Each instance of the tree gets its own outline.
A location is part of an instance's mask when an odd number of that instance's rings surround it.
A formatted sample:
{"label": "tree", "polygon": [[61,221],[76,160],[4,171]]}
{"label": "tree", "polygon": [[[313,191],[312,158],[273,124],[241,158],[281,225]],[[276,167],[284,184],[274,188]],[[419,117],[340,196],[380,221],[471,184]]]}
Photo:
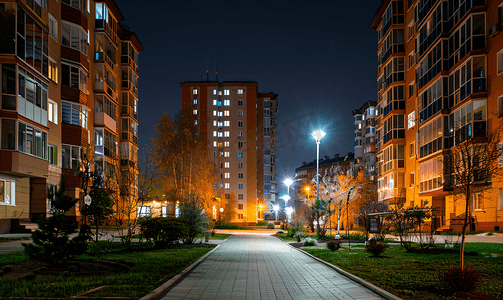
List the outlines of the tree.
{"label": "tree", "polygon": [[153,159],[156,164],[159,168],[159,175],[163,182],[166,194],[172,194],[176,200],[189,198],[189,195],[196,194],[201,198],[207,211],[212,209],[215,196],[215,191],[212,184],[216,181],[215,172],[213,163],[209,161],[208,154],[208,142],[206,138],[198,134],[195,115],[188,109],[183,109],[180,113],[176,115],[174,121],[171,120],[168,114],[164,114],[155,126],[157,136],[152,138],[152,142],[154,146]]}
{"label": "tree", "polygon": [[78,228],[78,223],[71,218],[65,215],[68,211],[74,207],[79,199],[73,199],[66,195],[65,177],[62,176],[59,188],[54,195],[50,188],[48,194],[49,199],[53,199],[51,203],[53,208],[53,215],[45,220],[45,216],[40,216],[37,222],[39,227],[32,235],[33,244],[23,244],[25,253],[32,258],[38,260],[56,264],[61,263],[85,252],[87,248],[86,240],[87,236],[82,232],[72,239],[69,239],[70,235],[76,233]]}
{"label": "tree", "polygon": [[192,244],[196,238],[204,233],[204,231],[208,226],[208,216],[204,211],[204,207],[202,201],[197,195],[191,195],[181,203],[180,212],[180,219],[186,220],[187,228],[186,234],[183,238],[183,242],[187,244]]}
{"label": "tree", "polygon": [[223,214],[223,220],[226,222],[231,222],[236,216],[236,209],[238,202],[237,203],[236,197],[234,193],[231,193],[229,197],[229,199],[227,199]]}
{"label": "tree", "polygon": [[[487,188],[497,180],[501,180],[502,172],[502,159],[503,149],[501,141],[502,128],[501,124],[495,129],[487,134],[485,130],[486,122],[474,122],[473,133],[471,127],[466,126],[455,131],[453,138],[456,144],[444,158],[444,188],[451,189],[451,193],[456,197],[463,197],[465,201],[464,214],[464,223],[462,229],[462,236],[460,254],[460,266],[462,271],[464,268],[464,255],[465,239],[467,228],[473,221],[471,216],[472,212],[471,205],[473,201],[472,196],[473,193]],[[479,113],[474,111],[474,119],[476,120]]]}
{"label": "tree", "polygon": [[95,170],[93,177],[93,182],[89,194],[92,200],[91,205],[85,205],[81,210],[82,214],[89,218],[90,223],[94,224],[95,228],[95,240],[97,243],[99,236],[98,234],[99,230],[99,226],[106,220],[114,213],[112,199],[110,198],[108,190],[106,188],[103,176],[100,170]]}

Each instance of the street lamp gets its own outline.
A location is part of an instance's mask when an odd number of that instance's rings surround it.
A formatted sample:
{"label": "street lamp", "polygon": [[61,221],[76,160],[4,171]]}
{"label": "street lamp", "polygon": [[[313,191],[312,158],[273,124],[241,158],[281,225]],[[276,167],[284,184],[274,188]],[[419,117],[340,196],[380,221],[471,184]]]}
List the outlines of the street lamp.
{"label": "street lamp", "polygon": [[310,189],[311,188],[307,187],[305,189],[307,192],[307,197],[308,195],[307,199],[309,202],[310,193],[309,195]]}
{"label": "street lamp", "polygon": [[276,222],[278,218],[278,214],[279,206],[278,205],[273,205],[273,209],[275,212],[275,216],[276,216],[275,218]]}
{"label": "street lamp", "polygon": [[315,138],[317,146],[317,161],[316,159],[317,165],[316,181],[317,183],[317,201],[319,198],[319,147],[321,139],[325,136],[325,134],[321,129],[320,131],[319,129],[312,132],[311,135]]}
{"label": "street lamp", "polygon": [[285,211],[287,215],[287,220],[291,220],[291,216],[293,212],[293,208],[291,207],[287,207],[286,206]]}
{"label": "street lamp", "polygon": [[[90,206],[92,202],[92,199],[90,195],[86,195],[84,198],[84,203],[87,207],[86,208]],[[87,208],[85,211],[86,213],[84,215],[84,224],[87,225]]]}

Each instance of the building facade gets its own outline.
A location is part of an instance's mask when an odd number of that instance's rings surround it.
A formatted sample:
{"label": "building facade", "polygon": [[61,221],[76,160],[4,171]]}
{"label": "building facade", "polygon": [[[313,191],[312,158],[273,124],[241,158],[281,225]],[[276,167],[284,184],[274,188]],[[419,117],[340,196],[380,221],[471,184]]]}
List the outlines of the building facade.
{"label": "building facade", "polygon": [[[208,139],[208,159],[214,163],[217,175],[217,182],[213,185],[222,203],[227,203],[232,196],[237,200],[236,215],[231,222],[242,223],[252,223],[264,219],[264,213],[271,212],[271,202],[275,202],[276,180],[276,116],[278,105],[277,95],[273,93],[258,93],[258,86],[256,82],[245,81],[221,82],[204,81],[200,82],[181,82],[182,107],[191,109],[197,116],[199,133]],[[218,194],[220,190],[224,190],[222,194]]]}
{"label": "building facade", "polygon": [[[382,1],[370,25],[378,33],[378,99],[376,112],[379,201],[405,200],[407,206],[424,206],[426,202],[435,210],[437,217],[432,220],[433,229],[446,230],[456,229],[456,219],[461,218],[464,212],[465,202],[451,192],[445,181],[449,172],[446,168],[446,157],[470,137],[483,138],[496,129],[502,115],[503,75],[503,37],[500,33],[503,28],[502,1],[486,0],[447,1],[437,0],[423,0],[411,1],[388,0]],[[495,180],[474,191],[470,205],[471,214],[475,221],[474,230],[500,230],[503,225],[503,195],[501,184]]]}
{"label": "building facade", "polygon": [[376,157],[375,144],[376,140],[375,138],[376,134],[375,111],[377,103],[374,101],[368,101],[359,108],[353,111],[355,137],[354,144],[354,152],[355,162],[353,166],[355,176],[357,172],[364,172],[365,177],[373,179],[375,175]]}
{"label": "building facade", "polygon": [[[32,1],[19,0],[15,1],[0,1],[0,82],[2,82],[0,116],[1,121],[0,158],[0,233],[23,229],[18,227],[19,220],[35,220],[40,216],[51,215],[50,199],[46,198],[48,188],[57,188],[63,174],[66,179],[67,194],[76,199],[83,199],[81,181],[76,171],[83,169],[83,161],[87,161],[91,170],[100,168],[108,179],[126,168],[137,175],[138,125],[138,53],[144,49],[137,36],[119,24],[125,19],[115,1],[69,0],[48,0]],[[77,207],[70,213],[77,219],[81,218]]]}

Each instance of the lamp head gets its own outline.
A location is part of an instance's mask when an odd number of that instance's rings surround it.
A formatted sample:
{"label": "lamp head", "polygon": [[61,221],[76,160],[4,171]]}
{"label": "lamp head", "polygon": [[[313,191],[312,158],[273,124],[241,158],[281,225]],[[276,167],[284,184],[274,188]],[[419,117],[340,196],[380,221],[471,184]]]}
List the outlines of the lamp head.
{"label": "lamp head", "polygon": [[285,195],[281,198],[286,202],[288,201],[292,198],[288,195]]}
{"label": "lamp head", "polygon": [[320,131],[319,129],[314,131],[310,134],[317,140],[315,141],[320,141],[325,135],[326,133],[321,130]]}
{"label": "lamp head", "polygon": [[292,180],[288,178],[289,179],[284,180],[283,184],[284,183],[286,186],[287,184],[287,187],[291,186],[293,182]]}

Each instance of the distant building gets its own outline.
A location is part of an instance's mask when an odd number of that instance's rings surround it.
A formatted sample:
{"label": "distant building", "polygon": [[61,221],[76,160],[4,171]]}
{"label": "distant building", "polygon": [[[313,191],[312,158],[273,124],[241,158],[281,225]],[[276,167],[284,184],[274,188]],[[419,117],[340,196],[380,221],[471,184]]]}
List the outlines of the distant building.
{"label": "distant building", "polygon": [[258,93],[258,83],[250,81],[229,81],[219,82],[203,81],[201,82],[180,82],[181,89],[182,107],[189,107],[198,118],[198,126],[200,134],[208,139],[208,158],[213,162],[218,174],[218,180],[214,185],[215,189],[224,189],[223,194],[219,196],[223,202],[230,198],[233,192],[237,200],[236,215],[232,222],[256,222],[264,218],[264,214],[272,211],[271,202],[275,202],[276,184],[276,116],[278,105],[277,93]]}
{"label": "distant building", "polygon": [[[445,164],[446,157],[469,138],[474,137],[484,138],[499,125],[503,112],[503,7],[502,0],[472,1],[411,1],[387,0],[381,2],[369,27],[376,30],[378,39],[378,97],[376,110],[378,171],[378,192],[380,201],[404,201],[407,206],[423,206],[425,202],[436,210],[432,229],[461,231],[460,223],[465,211],[464,199],[454,197],[447,182],[450,174]],[[490,231],[503,230],[503,188],[499,179],[479,185],[473,192],[469,208],[475,222],[472,230]]]}
{"label": "distant building", "polygon": [[364,172],[365,177],[372,178],[375,176],[376,159],[375,144],[376,140],[375,137],[376,133],[375,110],[377,102],[373,101],[368,101],[358,109],[353,110],[354,126],[355,135],[354,142],[354,147],[355,163],[353,166],[355,176],[359,171]]}
{"label": "distant building", "polygon": [[[91,169],[101,168],[106,176],[116,174],[116,169],[128,170],[137,175],[138,127],[138,53],[144,49],[135,33],[123,28],[119,22],[125,19],[115,1],[72,1],[68,0],[24,1],[0,1],[0,80],[2,84],[0,114],[0,233],[24,229],[19,221],[36,221],[38,216],[51,216],[51,200],[47,196],[48,189],[56,189],[63,173],[66,177],[67,194],[73,198],[81,200],[69,214],[77,220],[81,218],[79,207],[84,204],[80,178],[76,174],[84,157],[92,160]],[[136,193],[136,187],[134,183],[130,192]]]}

